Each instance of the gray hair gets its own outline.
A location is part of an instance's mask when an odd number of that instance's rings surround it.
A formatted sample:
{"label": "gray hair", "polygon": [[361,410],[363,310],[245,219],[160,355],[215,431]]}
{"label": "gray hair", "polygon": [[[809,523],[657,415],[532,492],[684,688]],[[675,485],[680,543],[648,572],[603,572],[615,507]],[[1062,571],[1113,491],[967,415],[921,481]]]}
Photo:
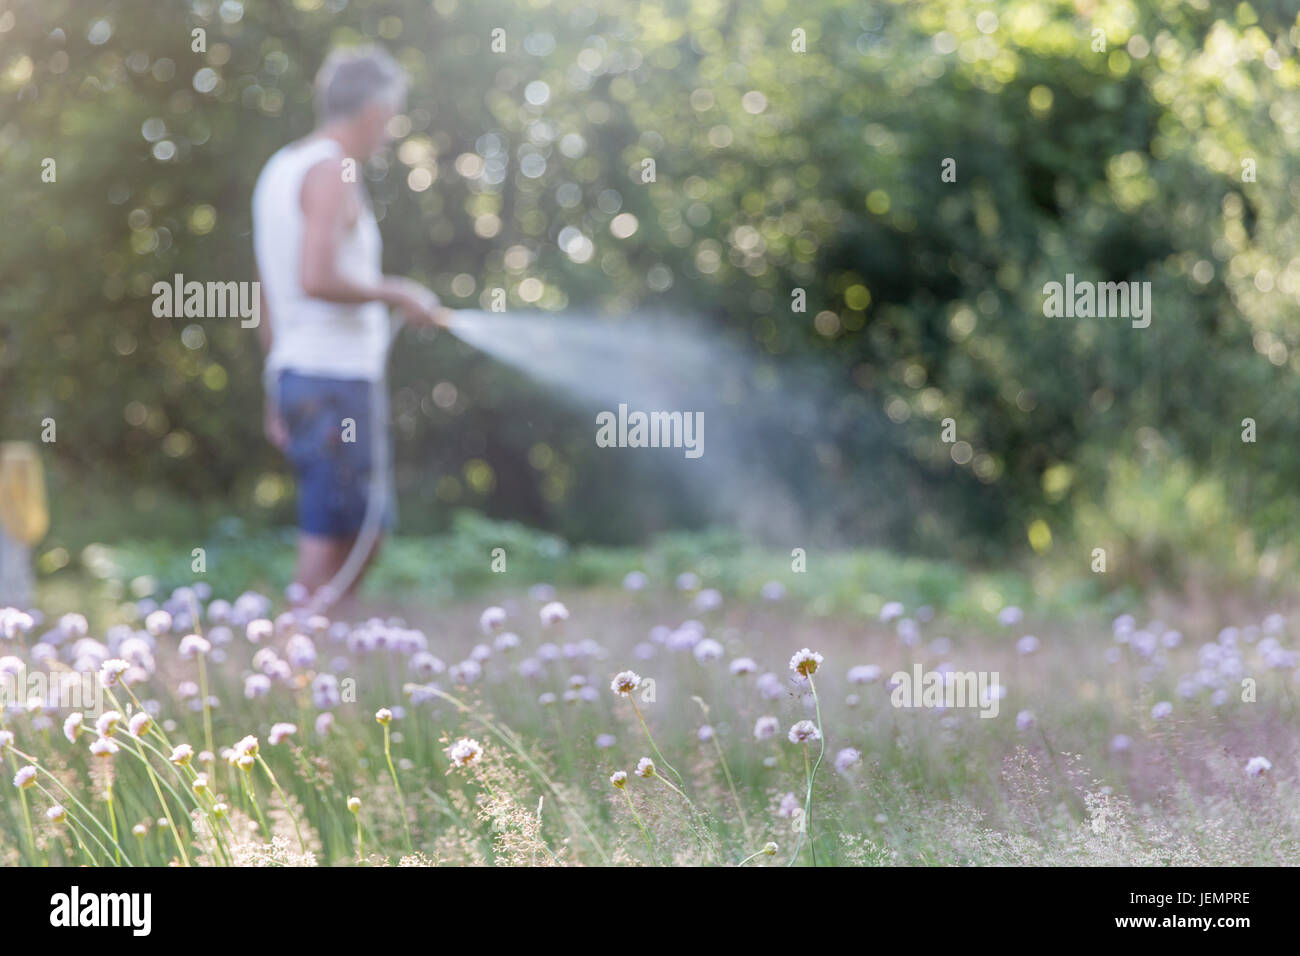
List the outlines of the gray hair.
{"label": "gray hair", "polygon": [[366,46],[334,49],[327,57],[317,74],[314,86],[315,106],[318,123],[323,123],[354,115],[373,102],[387,102],[399,109],[407,88],[406,74],[390,54],[378,45]]}

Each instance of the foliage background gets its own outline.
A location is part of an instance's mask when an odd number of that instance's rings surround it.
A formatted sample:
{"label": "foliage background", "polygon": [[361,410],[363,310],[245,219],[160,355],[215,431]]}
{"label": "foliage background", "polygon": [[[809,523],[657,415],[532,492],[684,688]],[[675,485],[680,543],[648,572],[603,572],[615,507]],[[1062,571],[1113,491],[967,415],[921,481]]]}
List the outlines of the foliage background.
{"label": "foliage background", "polygon": [[[118,525],[189,533],[233,516],[252,528],[290,522],[292,491],[285,465],[261,438],[260,356],[254,336],[233,321],[154,319],[149,288],[160,278],[251,280],[251,185],[268,155],[311,128],[310,79],[329,46],[374,39],[392,49],[413,76],[407,135],[366,173],[385,236],[386,270],[427,280],[450,305],[481,305],[485,288],[506,286],[512,307],[591,307],[612,321],[643,305],[703,315],[720,335],[752,352],[756,380],[831,396],[821,423],[772,443],[769,463],[822,537],[979,561],[1033,553],[1061,555],[1082,573],[1092,547],[1106,546],[1119,579],[1281,575],[1292,565],[1300,459],[1295,441],[1300,124],[1300,33],[1293,4],[1099,0],[714,2],[367,0],[0,0],[0,435],[36,441],[42,418],[54,417],[55,542],[74,546]],[[597,454],[587,416],[541,387],[447,339],[410,340],[393,365],[403,526],[440,530],[464,507],[593,544],[624,544],[714,520],[673,471],[634,456]],[[1151,281],[1156,296],[1153,324],[1044,318],[1041,287],[1070,273],[1096,281]],[[566,226],[595,244],[585,263],[560,248]],[[610,233],[613,216],[632,212],[639,228],[625,239]],[[963,445],[940,442],[940,421],[952,417]],[[642,158],[656,159],[657,183],[638,181]],[[42,158],[57,159],[58,183],[40,181]],[[792,288],[807,289],[807,313],[790,311]],[[507,53],[486,49],[496,27],[506,30]],[[957,183],[940,181],[944,158],[957,159]],[[1258,443],[1241,442],[1245,417],[1258,422]],[[793,29],[807,31],[807,53],[791,52]],[[549,95],[534,106],[526,90],[540,79]],[[193,29],[206,30],[207,52],[192,52]]]}

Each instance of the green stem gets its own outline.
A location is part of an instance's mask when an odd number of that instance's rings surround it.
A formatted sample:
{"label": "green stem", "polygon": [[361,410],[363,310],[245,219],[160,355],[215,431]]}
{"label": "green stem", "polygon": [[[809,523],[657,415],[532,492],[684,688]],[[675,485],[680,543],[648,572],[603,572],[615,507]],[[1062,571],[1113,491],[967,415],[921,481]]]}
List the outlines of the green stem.
{"label": "green stem", "polygon": [[677,778],[678,784],[684,788],[684,782],[681,776],[675,769],[663,756],[659,750],[650,732],[642,714],[634,698],[630,697],[635,712],[641,724],[654,753],[665,767]]}
{"label": "green stem", "polygon": [[297,821],[287,800],[271,769],[259,752],[256,759],[268,776],[283,805],[293,825],[303,854],[308,855],[308,850]]}
{"label": "green stem", "polygon": [[630,794],[623,788],[624,794],[631,812],[644,837],[650,857],[653,866],[659,866],[654,854],[652,842],[646,829],[642,821],[631,800]]}
{"label": "green stem", "polygon": [[408,823],[403,793],[398,777],[391,758],[390,733],[388,724],[383,724],[384,736],[384,751],[388,767],[396,789],[406,840],[408,851],[413,854],[414,850]]}

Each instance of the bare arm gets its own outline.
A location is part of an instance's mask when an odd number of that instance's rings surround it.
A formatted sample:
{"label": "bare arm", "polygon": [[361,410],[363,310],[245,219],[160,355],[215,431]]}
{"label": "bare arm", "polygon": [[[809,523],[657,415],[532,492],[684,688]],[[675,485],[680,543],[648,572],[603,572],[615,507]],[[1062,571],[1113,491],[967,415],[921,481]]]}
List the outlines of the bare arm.
{"label": "bare arm", "polygon": [[345,214],[349,189],[354,188],[341,178],[337,162],[326,160],[313,167],[304,178],[301,200],[304,214],[303,244],[301,259],[301,286],[309,297],[337,303],[356,304],[379,301],[398,309],[418,324],[436,324],[441,310],[436,296],[428,289],[412,280],[385,276],[375,284],[360,282],[340,272],[337,267],[338,248],[346,227]]}

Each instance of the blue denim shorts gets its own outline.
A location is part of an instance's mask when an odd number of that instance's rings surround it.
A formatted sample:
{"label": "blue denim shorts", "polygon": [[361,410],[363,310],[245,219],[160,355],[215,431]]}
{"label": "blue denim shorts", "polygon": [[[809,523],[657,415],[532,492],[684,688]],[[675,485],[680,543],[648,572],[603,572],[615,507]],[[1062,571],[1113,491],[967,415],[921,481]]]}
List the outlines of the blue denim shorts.
{"label": "blue denim shorts", "polygon": [[[395,512],[392,491],[392,466],[386,384],[359,379],[339,379],[306,375],[287,370],[278,377],[278,406],[290,436],[287,451],[298,485],[298,521],[301,532],[343,538],[354,536],[361,528],[372,492],[382,492],[385,499],[384,527],[392,527]],[[372,489],[371,481],[376,442],[390,480],[381,487]],[[380,419],[376,421],[373,390],[378,389]]]}

